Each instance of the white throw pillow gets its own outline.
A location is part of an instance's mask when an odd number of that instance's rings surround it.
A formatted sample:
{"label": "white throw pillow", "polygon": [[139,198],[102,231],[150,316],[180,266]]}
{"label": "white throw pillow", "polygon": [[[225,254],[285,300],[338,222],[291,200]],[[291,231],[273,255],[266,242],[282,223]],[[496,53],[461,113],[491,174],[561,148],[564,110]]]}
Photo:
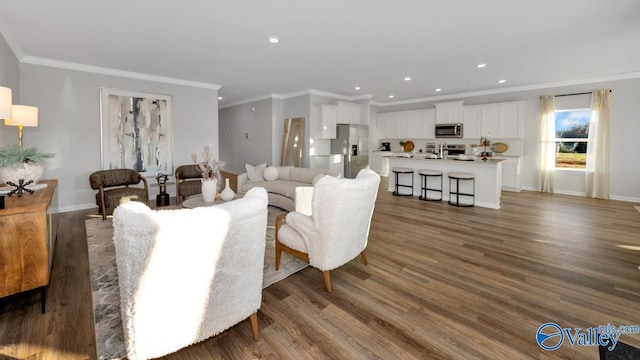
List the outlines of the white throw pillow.
{"label": "white throw pillow", "polygon": [[248,181],[264,181],[263,173],[266,167],[266,163],[263,163],[258,165],[254,166],[247,164],[245,164],[246,172],[247,170]]}
{"label": "white throw pillow", "polygon": [[279,168],[272,166],[265,168],[263,174],[264,180],[269,181],[274,181],[278,179],[279,173],[278,169]]}

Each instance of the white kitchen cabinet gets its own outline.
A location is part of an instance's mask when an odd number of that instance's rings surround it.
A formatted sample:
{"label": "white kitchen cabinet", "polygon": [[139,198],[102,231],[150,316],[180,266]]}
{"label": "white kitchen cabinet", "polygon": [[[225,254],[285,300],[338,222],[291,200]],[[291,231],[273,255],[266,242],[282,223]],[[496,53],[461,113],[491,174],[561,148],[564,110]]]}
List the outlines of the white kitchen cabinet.
{"label": "white kitchen cabinet", "polygon": [[436,124],[462,123],[463,101],[452,101],[454,102],[438,103],[435,104],[436,108]]}
{"label": "white kitchen cabinet", "polygon": [[523,114],[524,110],[522,101],[501,103],[482,105],[482,122],[481,135],[490,138],[522,138],[523,118]]}
{"label": "white kitchen cabinet", "polygon": [[517,157],[495,157],[495,159],[506,159],[502,164],[502,182],[501,186],[502,190],[520,192],[522,188],[521,185],[521,174],[520,176],[521,159]]}
{"label": "white kitchen cabinet", "polygon": [[482,135],[482,106],[465,106],[463,109],[463,138],[468,139],[479,139]]}
{"label": "white kitchen cabinet", "polygon": [[321,139],[336,139],[336,126],[338,115],[338,109],[336,105],[320,104],[320,123],[319,128],[316,133],[314,137]]}
{"label": "white kitchen cabinet", "polygon": [[388,176],[389,172],[389,152],[381,152],[372,152],[372,162],[371,169],[375,172],[382,176]]}
{"label": "white kitchen cabinet", "polygon": [[414,139],[420,137],[422,133],[422,110],[414,110],[412,111],[402,111],[397,113],[397,125],[398,129],[397,133],[399,138],[404,139]]}
{"label": "white kitchen cabinet", "polygon": [[523,124],[523,115],[524,109],[523,102],[512,102],[510,103],[505,103],[501,104],[500,125],[499,133],[501,138],[522,138],[523,136],[522,132]]}
{"label": "white kitchen cabinet", "polygon": [[481,135],[490,139],[502,137],[499,134],[499,123],[500,109],[499,105],[491,104],[493,105],[482,105],[482,122]]}
{"label": "white kitchen cabinet", "polygon": [[378,129],[379,139],[398,139],[398,112],[390,112],[388,113],[379,113],[376,118]]}
{"label": "white kitchen cabinet", "polygon": [[435,109],[427,109],[422,111],[422,138],[429,139],[435,139],[436,110]]}
{"label": "white kitchen cabinet", "polygon": [[338,114],[338,118],[337,123],[344,124],[361,124],[361,113],[360,104],[353,103],[344,101],[337,101]]}

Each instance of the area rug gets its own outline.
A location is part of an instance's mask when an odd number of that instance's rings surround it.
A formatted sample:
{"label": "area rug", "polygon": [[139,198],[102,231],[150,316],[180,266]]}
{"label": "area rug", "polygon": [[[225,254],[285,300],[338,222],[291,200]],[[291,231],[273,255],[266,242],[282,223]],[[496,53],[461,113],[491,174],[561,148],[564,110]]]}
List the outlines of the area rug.
{"label": "area rug", "polygon": [[[88,249],[96,339],[97,359],[122,359],[126,357],[126,352],[124,346],[124,338],[120,314],[120,298],[114,245],[112,239],[113,234],[112,219],[103,220],[99,218],[85,220]],[[272,225],[267,227],[267,233],[265,244],[265,258],[263,278],[263,289],[279,281],[308,266],[308,264],[296,258],[290,256],[282,255],[280,269],[275,271],[274,229]],[[269,224],[273,224],[277,211],[269,207]]]}

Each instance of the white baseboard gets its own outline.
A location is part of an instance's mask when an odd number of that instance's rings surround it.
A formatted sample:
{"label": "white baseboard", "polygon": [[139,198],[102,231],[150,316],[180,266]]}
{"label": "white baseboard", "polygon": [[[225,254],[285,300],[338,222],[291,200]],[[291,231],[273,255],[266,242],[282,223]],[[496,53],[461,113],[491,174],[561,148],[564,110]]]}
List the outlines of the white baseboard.
{"label": "white baseboard", "polygon": [[628,202],[640,203],[640,198],[633,197],[619,196],[614,195],[610,195],[610,199],[613,200],[623,201]]}
{"label": "white baseboard", "polygon": [[[610,200],[613,200],[629,202],[640,203],[640,198],[634,197],[622,196],[614,195],[610,195]],[[587,194],[583,192],[577,192],[561,190],[555,190],[554,193],[567,195],[578,196],[582,196],[583,198]],[[524,186],[523,185],[522,190],[533,191],[538,191],[538,187]]]}
{"label": "white baseboard", "polygon": [[90,204],[86,204],[76,205],[61,207],[58,208],[58,213],[62,213],[74,211],[90,209],[95,208],[97,209],[97,204],[96,206],[94,202]]}

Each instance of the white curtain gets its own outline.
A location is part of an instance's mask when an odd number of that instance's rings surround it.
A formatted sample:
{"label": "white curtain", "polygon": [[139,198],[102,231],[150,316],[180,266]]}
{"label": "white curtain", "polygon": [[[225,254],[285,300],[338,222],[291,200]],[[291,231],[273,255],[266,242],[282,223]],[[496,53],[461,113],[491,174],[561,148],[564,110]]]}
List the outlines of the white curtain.
{"label": "white curtain", "polygon": [[553,182],[555,163],[555,153],[556,149],[555,140],[555,108],[553,96],[541,96],[540,124],[540,142],[539,191],[544,192],[553,192]]}
{"label": "white curtain", "polygon": [[587,152],[586,177],[586,193],[588,197],[604,199],[609,199],[609,100],[610,90],[593,90],[591,103],[592,113],[589,129]]}

